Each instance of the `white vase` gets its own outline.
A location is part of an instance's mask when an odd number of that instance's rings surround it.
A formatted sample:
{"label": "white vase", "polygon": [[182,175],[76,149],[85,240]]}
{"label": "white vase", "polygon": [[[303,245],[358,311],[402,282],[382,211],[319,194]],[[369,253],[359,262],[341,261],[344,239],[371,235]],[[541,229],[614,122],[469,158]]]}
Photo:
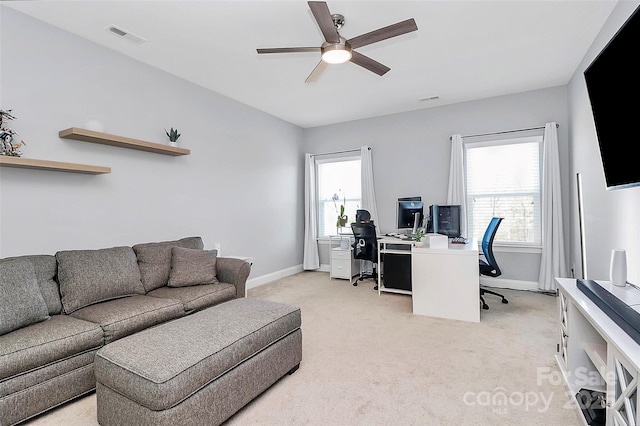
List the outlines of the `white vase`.
{"label": "white vase", "polygon": [[610,271],[610,280],[612,284],[621,287],[625,287],[627,279],[627,267],[626,254],[625,250],[619,249],[613,249],[611,254]]}
{"label": "white vase", "polygon": [[178,146],[177,142],[173,141],[170,141],[169,144],[171,146],[176,147]]}

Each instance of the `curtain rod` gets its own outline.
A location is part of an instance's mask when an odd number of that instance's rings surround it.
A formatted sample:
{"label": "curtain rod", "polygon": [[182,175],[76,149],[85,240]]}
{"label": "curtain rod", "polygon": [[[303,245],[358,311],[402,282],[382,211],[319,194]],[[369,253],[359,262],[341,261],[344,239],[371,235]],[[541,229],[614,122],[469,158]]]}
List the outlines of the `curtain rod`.
{"label": "curtain rod", "polygon": [[[521,132],[535,130],[540,130],[545,129],[545,125],[541,127],[525,128],[523,129],[511,130],[481,134],[467,135],[462,136],[462,138],[466,138],[477,137],[495,135],[510,133]],[[556,123],[556,128],[559,128],[559,124]],[[452,140],[452,136],[448,139]]]}
{"label": "curtain rod", "polygon": [[[332,155],[346,153],[355,152],[359,152],[362,150],[358,149],[352,149],[350,150],[339,151],[333,152],[329,152],[317,154],[311,154],[312,157],[319,156],[328,155]],[[368,150],[371,150],[371,147],[368,147]]]}

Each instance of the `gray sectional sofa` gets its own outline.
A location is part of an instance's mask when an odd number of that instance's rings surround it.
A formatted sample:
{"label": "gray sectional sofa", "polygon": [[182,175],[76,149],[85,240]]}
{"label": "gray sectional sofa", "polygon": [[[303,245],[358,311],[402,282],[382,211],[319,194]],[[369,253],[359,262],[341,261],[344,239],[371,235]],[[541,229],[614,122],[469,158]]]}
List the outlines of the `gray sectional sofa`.
{"label": "gray sectional sofa", "polygon": [[245,296],[245,286],[251,265],[241,259],[218,257],[215,250],[205,250],[201,237],[189,237],[184,239],[94,250],[77,250],[61,251],[53,255],[31,255],[0,259],[0,426],[16,424],[95,389],[94,360],[97,351],[109,343],[157,325],[227,301]]}

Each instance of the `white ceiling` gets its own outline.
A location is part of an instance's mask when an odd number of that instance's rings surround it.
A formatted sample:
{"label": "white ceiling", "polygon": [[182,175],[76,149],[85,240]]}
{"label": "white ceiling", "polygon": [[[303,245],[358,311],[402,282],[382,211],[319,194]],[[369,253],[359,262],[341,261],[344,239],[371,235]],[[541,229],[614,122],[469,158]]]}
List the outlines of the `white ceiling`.
{"label": "white ceiling", "polygon": [[[345,15],[345,24],[339,32],[348,39],[413,17],[417,24],[417,31],[356,49],[392,69],[381,77],[354,64],[331,65],[315,84],[304,81],[319,61],[319,53],[296,53],[257,55],[256,47],[297,47],[320,46],[324,39],[305,0],[276,1],[267,0],[135,1],[118,0],[74,1],[46,0],[41,1],[1,1],[7,6],[238,101],[305,128],[567,84],[570,78],[616,4],[616,0],[476,1],[359,1],[327,0],[330,12]],[[104,30],[113,24],[146,39],[146,43],[134,44]],[[436,95],[438,100],[420,101]]]}

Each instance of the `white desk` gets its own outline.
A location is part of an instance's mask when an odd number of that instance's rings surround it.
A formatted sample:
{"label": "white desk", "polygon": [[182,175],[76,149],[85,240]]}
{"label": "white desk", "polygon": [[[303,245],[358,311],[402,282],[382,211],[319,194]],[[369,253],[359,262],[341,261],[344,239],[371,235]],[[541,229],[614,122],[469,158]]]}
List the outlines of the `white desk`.
{"label": "white desk", "polygon": [[480,315],[478,249],[477,241],[471,240],[466,244],[449,244],[447,249],[438,249],[426,247],[412,247],[412,298],[414,314],[443,318],[475,322],[480,322]]}

